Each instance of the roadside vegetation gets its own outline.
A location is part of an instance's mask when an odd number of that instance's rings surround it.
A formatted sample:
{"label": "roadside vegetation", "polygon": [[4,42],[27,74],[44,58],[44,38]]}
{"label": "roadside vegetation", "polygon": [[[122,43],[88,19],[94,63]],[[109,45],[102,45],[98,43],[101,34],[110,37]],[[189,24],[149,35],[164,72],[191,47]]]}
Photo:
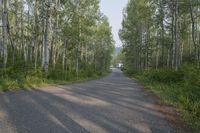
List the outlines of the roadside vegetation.
{"label": "roadside vegetation", "polygon": [[170,104],[175,106],[181,114],[182,120],[186,122],[190,127],[199,132],[200,128],[200,70],[199,70],[192,66],[188,66],[186,65],[182,67],[177,71],[176,71],[169,69],[152,70],[146,71],[126,71],[126,74],[136,79],[141,83],[148,89],[149,89],[153,92],[158,96],[159,96],[164,103]]}
{"label": "roadside vegetation", "polygon": [[114,42],[112,37],[111,28],[105,15],[100,12],[99,5],[99,0],[83,0],[79,1],[73,0],[72,1],[54,0],[0,0],[0,77],[0,90],[6,91],[7,90],[28,88],[28,87],[54,83],[62,83],[90,78],[100,76],[109,71],[112,54],[114,47]]}
{"label": "roadside vegetation", "polygon": [[130,0],[124,12],[124,19],[122,24],[122,28],[119,32],[123,45],[122,56],[118,57],[124,64],[125,73],[137,79],[142,83],[149,88],[164,101],[173,105],[180,109],[183,120],[191,127],[198,132],[200,129],[200,43],[199,45],[200,37],[200,19],[199,15],[200,11],[200,4],[199,0],[184,0],[180,1],[176,0]]}
{"label": "roadside vegetation", "polygon": [[77,76],[75,71],[73,72],[66,71],[60,70],[49,70],[49,72],[48,73],[44,72],[42,68],[40,69],[35,69],[31,68],[27,69],[27,68],[22,70],[20,69],[14,68],[10,68],[3,71],[1,71],[3,76],[0,79],[0,91],[7,91],[23,89],[29,89],[37,87],[44,86],[59,84],[64,84],[81,81],[85,80],[89,80],[98,78],[105,75],[110,72],[108,71],[99,71],[89,70],[85,70],[80,73],[79,72],[79,76]]}

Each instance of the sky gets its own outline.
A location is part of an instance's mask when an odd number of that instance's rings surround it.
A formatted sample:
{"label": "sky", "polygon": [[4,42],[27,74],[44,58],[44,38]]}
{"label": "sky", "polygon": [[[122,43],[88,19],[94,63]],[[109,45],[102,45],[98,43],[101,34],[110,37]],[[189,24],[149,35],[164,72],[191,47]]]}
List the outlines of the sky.
{"label": "sky", "polygon": [[122,15],[123,10],[126,6],[128,2],[128,0],[101,0],[100,6],[101,8],[101,12],[105,14],[108,18],[111,26],[112,27],[112,31],[114,38],[114,39],[116,43],[116,47],[118,47],[122,46],[122,44],[118,35],[119,29],[121,29],[121,24],[123,17],[123,13]]}

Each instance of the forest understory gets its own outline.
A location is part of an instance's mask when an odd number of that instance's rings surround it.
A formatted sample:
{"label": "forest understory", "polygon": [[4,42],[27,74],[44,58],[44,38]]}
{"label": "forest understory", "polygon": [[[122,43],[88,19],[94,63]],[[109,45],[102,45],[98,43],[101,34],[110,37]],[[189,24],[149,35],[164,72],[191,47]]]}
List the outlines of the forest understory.
{"label": "forest understory", "polygon": [[110,72],[108,71],[103,71],[105,72],[100,71],[96,72],[90,71],[85,70],[80,73],[79,76],[77,76],[75,71],[73,72],[58,70],[51,70],[47,73],[44,72],[43,69],[28,69],[26,68],[22,70],[17,68],[9,68],[11,69],[1,70],[1,74],[3,75],[0,79],[0,92],[11,91],[15,91],[25,89],[25,90],[28,89],[39,87],[48,86],[52,85],[65,84],[83,81],[88,80],[96,79],[106,75]]}

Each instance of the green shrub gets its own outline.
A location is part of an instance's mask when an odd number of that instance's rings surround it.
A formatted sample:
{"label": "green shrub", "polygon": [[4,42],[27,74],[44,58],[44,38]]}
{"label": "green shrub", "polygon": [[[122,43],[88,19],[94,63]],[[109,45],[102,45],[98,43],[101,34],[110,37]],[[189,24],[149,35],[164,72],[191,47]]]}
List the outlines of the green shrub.
{"label": "green shrub", "polygon": [[198,69],[196,69],[196,67],[189,65],[183,65],[185,66],[181,67],[179,71],[183,73],[184,75],[184,82],[186,85],[199,86],[200,88],[200,70]]}
{"label": "green shrub", "polygon": [[154,70],[141,72],[137,72],[133,74],[136,78],[140,80],[143,84],[152,89],[153,92],[160,96],[163,101],[176,105],[180,108],[182,109],[182,114],[183,118],[190,126],[198,131],[199,129],[200,131],[200,70],[195,67],[196,66],[186,65],[181,66],[178,71],[164,69],[158,70]]}
{"label": "green shrub", "polygon": [[183,73],[178,72],[171,70],[153,70],[151,71],[145,72],[144,75],[145,77],[146,75],[148,79],[152,81],[155,81],[165,83],[172,83],[181,82],[183,79]]}
{"label": "green shrub", "polygon": [[132,69],[126,69],[125,72],[125,74],[130,76],[133,75],[138,75],[143,74],[142,71],[140,71]]}
{"label": "green shrub", "polygon": [[65,83],[68,81],[72,81],[90,78],[91,77],[101,76],[104,73],[100,71],[95,71],[90,67],[83,69],[79,70],[79,75],[77,76],[76,70],[64,71],[61,69],[55,69],[49,68],[49,72],[47,73],[46,73],[40,68],[22,67],[18,66],[20,67],[9,67],[5,69],[0,69],[0,90],[5,91],[15,89],[24,88],[41,85],[49,83]]}

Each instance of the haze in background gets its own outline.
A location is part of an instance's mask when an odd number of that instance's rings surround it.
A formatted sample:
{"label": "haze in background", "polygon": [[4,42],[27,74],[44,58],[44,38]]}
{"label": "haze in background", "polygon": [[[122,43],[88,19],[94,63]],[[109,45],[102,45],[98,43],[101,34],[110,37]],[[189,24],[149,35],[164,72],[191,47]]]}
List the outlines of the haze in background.
{"label": "haze in background", "polygon": [[114,39],[116,43],[116,47],[121,47],[122,45],[122,44],[118,35],[119,30],[121,27],[121,23],[123,19],[123,13],[122,15],[123,10],[126,6],[128,2],[128,0],[101,0],[101,5],[100,3],[101,8],[101,12],[102,12],[108,17],[110,24],[112,27],[112,31],[114,38]]}

